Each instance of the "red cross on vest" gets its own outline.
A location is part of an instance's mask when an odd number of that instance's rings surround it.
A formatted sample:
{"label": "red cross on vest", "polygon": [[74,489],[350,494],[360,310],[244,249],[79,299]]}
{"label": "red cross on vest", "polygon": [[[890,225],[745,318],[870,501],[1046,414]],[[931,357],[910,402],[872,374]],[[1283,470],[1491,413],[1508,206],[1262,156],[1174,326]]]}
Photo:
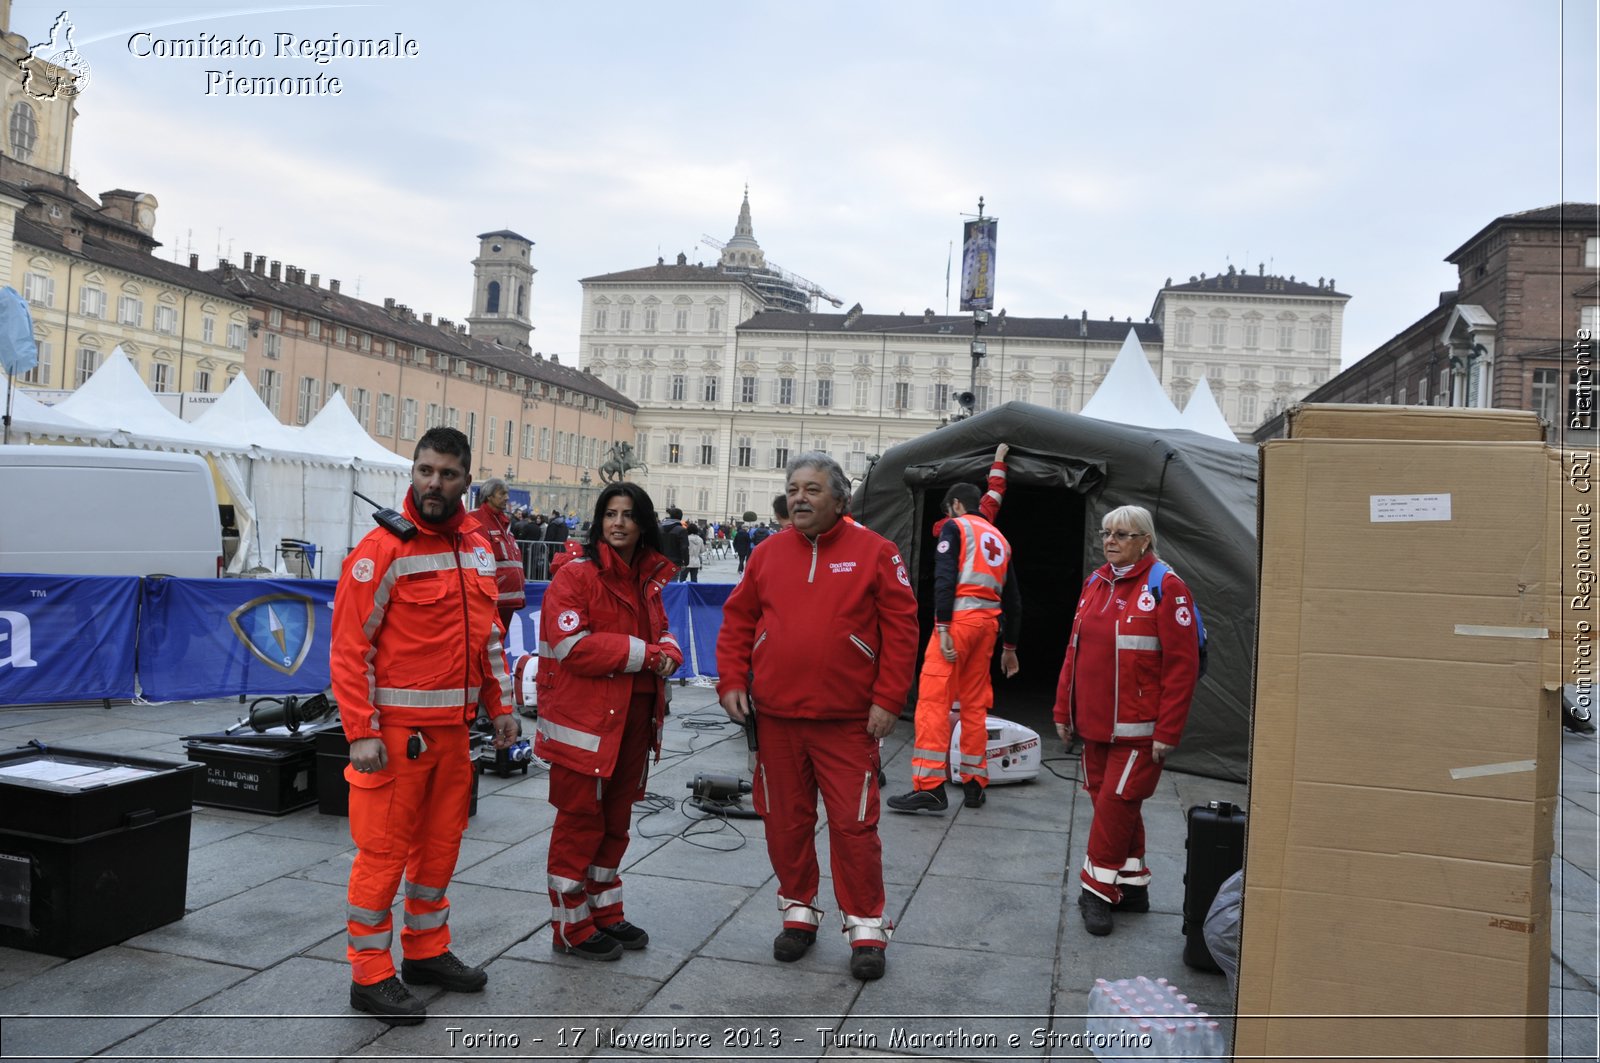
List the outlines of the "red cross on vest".
{"label": "red cross on vest", "polygon": [[953,607],[956,612],[969,611],[999,615],[1001,591],[1004,584],[1009,563],[1009,544],[992,524],[975,514],[965,514],[953,519],[960,529],[961,545],[958,575]]}

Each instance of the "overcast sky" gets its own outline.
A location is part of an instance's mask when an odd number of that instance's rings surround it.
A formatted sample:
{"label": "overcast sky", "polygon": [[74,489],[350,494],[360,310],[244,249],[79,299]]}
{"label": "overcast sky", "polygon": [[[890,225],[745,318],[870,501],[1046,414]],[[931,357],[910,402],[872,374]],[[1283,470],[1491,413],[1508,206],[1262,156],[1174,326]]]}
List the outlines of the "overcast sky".
{"label": "overcast sky", "polygon": [[[156,232],[168,257],[262,254],[342,281],[345,291],[461,320],[468,314],[476,233],[509,227],[534,241],[533,348],[570,356],[577,350],[582,277],[640,267],[685,251],[692,263],[716,258],[700,237],[729,238],[748,181],[756,236],[771,261],[876,314],[945,309],[947,253],[980,195],[999,221],[995,292],[1011,316],[1146,317],[1162,281],[1239,267],[1336,282],[1349,295],[1342,352],[1348,365],[1426,312],[1455,280],[1443,257],[1499,214],[1596,197],[1596,0],[1141,3],[745,2],[388,2],[343,6],[80,0],[68,7],[92,79],[80,98],[73,170],[91,195],[118,187],[153,193],[160,203]],[[297,38],[405,38],[416,42],[413,58],[274,58],[279,33]],[[341,95],[258,97],[207,93],[209,69],[245,78],[337,76]],[[145,58],[153,40],[194,42],[202,35],[259,40],[263,57]],[[11,29],[41,41],[61,7],[16,0]]]}

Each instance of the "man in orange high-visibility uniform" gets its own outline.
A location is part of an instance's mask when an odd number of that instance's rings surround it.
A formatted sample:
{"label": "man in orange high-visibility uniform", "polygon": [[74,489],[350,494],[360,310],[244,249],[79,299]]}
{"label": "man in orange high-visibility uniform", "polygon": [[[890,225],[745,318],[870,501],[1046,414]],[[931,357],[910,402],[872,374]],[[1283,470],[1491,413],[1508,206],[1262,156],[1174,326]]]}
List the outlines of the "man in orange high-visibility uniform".
{"label": "man in orange high-visibility uniform", "polygon": [[1002,660],[1003,673],[1009,678],[1019,669],[1014,647],[1021,608],[1014,581],[1010,579],[1011,548],[1003,535],[978,512],[982,495],[974,484],[958,484],[948,490],[943,505],[950,518],[943,524],[935,554],[934,633],[925,652],[915,716],[916,729],[912,759],[913,791],[887,799],[888,808],[901,812],[944,811],[949,805],[944,791],[951,740],[950,712],[959,700],[962,733],[958,774],[965,792],[965,807],[976,808],[984,802],[987,783],[987,717],[994,700],[988,672],[1003,610],[1007,629]]}
{"label": "man in orange high-visibility uniform", "polygon": [[[347,954],[352,964],[351,1006],[391,1024],[409,1025],[423,1022],[426,1007],[404,984],[434,984],[455,992],[480,992],[488,980],[483,970],[466,966],[450,950],[448,888],[467,821],[473,768],[468,751],[468,723],[482,701],[494,721],[495,745],[504,749],[516,736],[511,687],[505,664],[494,556],[482,536],[464,529],[461,498],[470,482],[471,446],[461,431],[435,427],[418,441],[404,512],[413,529],[375,528],[346,557],[335,595],[330,662],[333,686],[349,746],[349,827],[357,849],[347,889]],[[393,918],[390,908],[404,878],[403,962],[397,979],[391,953]]]}

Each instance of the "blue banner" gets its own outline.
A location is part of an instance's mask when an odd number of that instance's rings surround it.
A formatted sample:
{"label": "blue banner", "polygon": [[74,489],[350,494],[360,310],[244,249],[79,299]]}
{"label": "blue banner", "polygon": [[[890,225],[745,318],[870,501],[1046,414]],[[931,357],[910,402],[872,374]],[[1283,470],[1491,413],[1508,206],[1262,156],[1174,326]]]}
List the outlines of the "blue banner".
{"label": "blue banner", "polygon": [[16,705],[133,697],[135,692],[135,644],[141,579],[134,577],[76,576],[0,574],[0,705]]}
{"label": "blue banner", "polygon": [[724,604],[734,588],[735,584],[709,584],[693,583],[679,585],[688,591],[689,634],[694,650],[694,671],[697,675],[715,677],[719,675],[716,663],[716,646],[722,620]]}
{"label": "blue banner", "polygon": [[149,579],[139,628],[138,675],[144,697],[158,701],[260,694],[306,694],[322,692],[330,686],[330,632],[335,581],[192,579]]}

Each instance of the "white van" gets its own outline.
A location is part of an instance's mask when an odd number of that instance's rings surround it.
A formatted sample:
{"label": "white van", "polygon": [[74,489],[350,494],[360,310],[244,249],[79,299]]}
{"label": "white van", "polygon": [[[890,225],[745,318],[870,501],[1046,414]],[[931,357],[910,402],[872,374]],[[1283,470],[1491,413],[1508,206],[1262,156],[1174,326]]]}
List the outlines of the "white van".
{"label": "white van", "polygon": [[72,575],[165,575],[195,578],[219,576],[223,554],[220,512],[208,462],[196,455],[99,447],[0,445],[0,573],[42,573]]}

